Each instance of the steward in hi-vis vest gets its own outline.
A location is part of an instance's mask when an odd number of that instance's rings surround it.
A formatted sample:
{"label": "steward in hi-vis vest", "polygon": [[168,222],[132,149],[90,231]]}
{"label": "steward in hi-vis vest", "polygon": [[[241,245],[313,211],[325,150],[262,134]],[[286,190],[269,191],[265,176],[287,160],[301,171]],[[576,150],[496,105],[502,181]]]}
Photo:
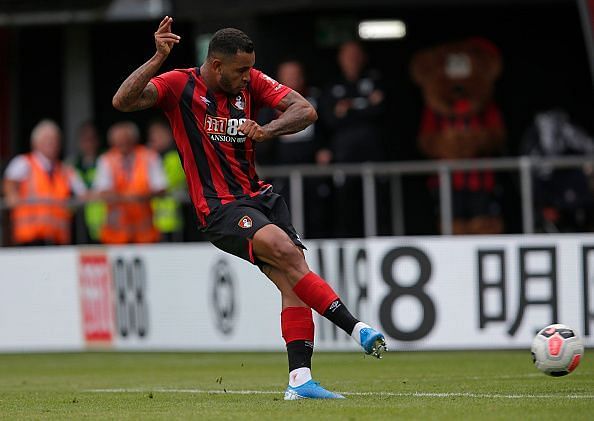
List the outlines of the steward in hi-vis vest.
{"label": "steward in hi-vis vest", "polygon": [[109,151],[100,157],[94,187],[107,202],[107,219],[101,230],[100,237],[101,242],[108,244],[141,243],[157,242],[160,236],[158,231],[153,224],[153,215],[150,202],[153,196],[162,194],[166,187],[166,182],[161,165],[161,160],[157,154],[143,146],[137,145],[139,138],[138,131],[135,125],[129,122],[124,122],[113,125],[108,132],[108,139],[112,147]]}
{"label": "steward in hi-vis vest", "polygon": [[86,195],[86,187],[73,169],[63,164],[58,160],[61,134],[59,127],[51,120],[42,120],[32,131],[31,140],[33,152],[17,156],[10,163],[5,172],[4,189],[7,203],[12,209],[11,214],[12,236],[14,245],[41,245],[68,244],[71,240],[71,211],[67,202],[73,193],[80,196]]}
{"label": "steward in hi-vis vest", "polygon": [[183,241],[183,228],[182,205],[179,200],[187,190],[186,179],[179,155],[175,147],[170,127],[166,121],[160,120],[155,120],[149,126],[147,132],[148,137],[147,146],[156,152],[161,156],[164,171],[167,182],[167,194],[161,197],[156,197],[152,199],[153,217],[154,224],[161,234],[161,241]]}
{"label": "steward in hi-vis vest", "polygon": [[162,158],[164,170],[167,182],[167,196],[154,198],[152,201],[154,216],[154,224],[161,233],[166,234],[180,232],[183,228],[183,221],[181,213],[181,206],[178,195],[186,189],[186,184],[184,171],[178,154],[176,150],[169,150]]}
{"label": "steward in hi-vis vest", "polygon": [[[84,219],[88,232],[89,239],[95,242],[99,240],[100,229],[105,222],[107,212],[105,203],[101,201],[94,201],[87,203],[84,207]],[[84,182],[87,187],[91,189],[96,173],[96,166],[83,168],[83,167],[77,165],[75,168],[77,172]]]}
{"label": "steward in hi-vis vest", "polygon": [[[81,124],[77,131],[77,141],[78,153],[69,161],[78,174],[84,182],[87,188],[91,190],[96,174],[97,164],[100,146],[100,139],[96,128],[93,122],[88,121]],[[86,237],[83,242],[98,242],[99,238],[100,230],[104,223],[106,218],[106,206],[104,202],[100,201],[93,201],[85,204],[82,215],[86,226]],[[77,238],[78,241],[82,240]]]}
{"label": "steward in hi-vis vest", "polygon": [[14,207],[11,216],[13,231],[13,238],[16,244],[32,242],[36,240],[44,240],[58,244],[66,244],[70,242],[70,231],[71,213],[67,205],[70,194],[69,177],[65,168],[59,162],[52,171],[52,175],[48,174],[30,153],[24,157],[30,165],[30,176],[19,185],[19,198],[24,202],[40,200],[39,203],[24,204]]}

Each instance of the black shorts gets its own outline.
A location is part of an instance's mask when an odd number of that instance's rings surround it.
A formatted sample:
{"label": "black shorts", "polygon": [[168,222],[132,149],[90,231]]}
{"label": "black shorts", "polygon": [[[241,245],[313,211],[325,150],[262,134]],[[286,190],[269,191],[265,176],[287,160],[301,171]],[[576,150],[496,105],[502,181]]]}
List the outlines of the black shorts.
{"label": "black shorts", "polygon": [[292,225],[289,211],[283,197],[269,190],[254,197],[248,197],[240,199],[222,206],[207,217],[207,227],[203,231],[207,239],[219,249],[248,261],[262,268],[263,262],[255,257],[252,248],[252,240],[255,233],[264,226],[270,224],[275,224],[287,233],[296,246],[305,249],[295,229]]}

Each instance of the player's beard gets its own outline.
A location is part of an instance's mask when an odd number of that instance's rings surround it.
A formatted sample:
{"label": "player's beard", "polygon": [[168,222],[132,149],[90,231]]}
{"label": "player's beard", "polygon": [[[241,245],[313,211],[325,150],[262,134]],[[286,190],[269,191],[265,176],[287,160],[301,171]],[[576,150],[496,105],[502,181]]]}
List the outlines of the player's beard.
{"label": "player's beard", "polygon": [[221,74],[219,85],[223,91],[229,94],[233,95],[237,95],[241,90],[241,88],[235,88],[232,83],[230,79],[228,78],[223,74]]}

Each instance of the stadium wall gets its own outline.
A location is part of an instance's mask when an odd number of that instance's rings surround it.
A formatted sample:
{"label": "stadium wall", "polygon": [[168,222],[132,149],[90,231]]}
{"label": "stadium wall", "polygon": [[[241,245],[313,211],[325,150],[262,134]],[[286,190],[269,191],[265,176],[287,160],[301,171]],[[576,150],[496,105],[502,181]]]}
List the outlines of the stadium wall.
{"label": "stadium wall", "polygon": [[[130,350],[202,350],[206,351],[283,350],[279,324],[280,302],[278,292],[256,268],[207,244],[153,245],[110,247],[7,248],[0,251],[0,352],[64,351],[95,349]],[[308,241],[308,259],[312,267],[328,279],[353,312],[385,331],[390,349],[455,349],[528,348],[536,330],[552,322],[570,325],[581,333],[587,346],[594,346],[591,324],[594,315],[594,235],[534,235],[527,236],[443,237],[386,237],[361,240],[328,240]],[[347,336],[316,315],[316,348],[326,350],[356,350]]]}

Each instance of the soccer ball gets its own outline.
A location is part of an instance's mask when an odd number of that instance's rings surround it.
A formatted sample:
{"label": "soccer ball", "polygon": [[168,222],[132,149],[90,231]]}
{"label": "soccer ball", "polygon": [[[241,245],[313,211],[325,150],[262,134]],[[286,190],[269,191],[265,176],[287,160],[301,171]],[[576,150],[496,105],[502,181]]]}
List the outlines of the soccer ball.
{"label": "soccer ball", "polygon": [[542,329],[534,338],[531,349],[533,362],[539,370],[548,375],[557,377],[566,375],[572,372],[579,364],[584,352],[584,345],[574,329],[561,324],[552,324]]}

